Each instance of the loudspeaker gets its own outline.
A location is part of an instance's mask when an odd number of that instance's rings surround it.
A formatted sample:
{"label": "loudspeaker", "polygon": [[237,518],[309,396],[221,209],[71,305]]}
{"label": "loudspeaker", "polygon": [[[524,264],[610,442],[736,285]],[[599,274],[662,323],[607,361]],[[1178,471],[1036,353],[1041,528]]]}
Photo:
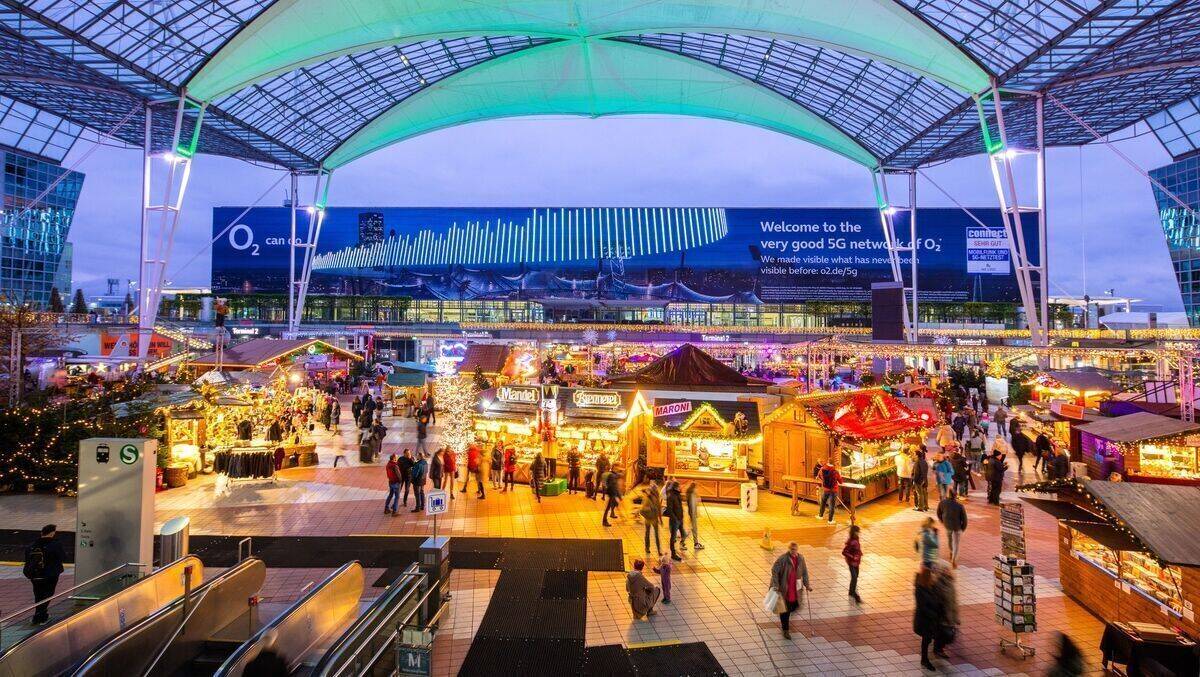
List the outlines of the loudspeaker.
{"label": "loudspeaker", "polygon": [[904,336],[903,308],[905,301],[904,289],[901,283],[893,282],[872,283],[871,294],[871,312],[872,342],[904,342]]}

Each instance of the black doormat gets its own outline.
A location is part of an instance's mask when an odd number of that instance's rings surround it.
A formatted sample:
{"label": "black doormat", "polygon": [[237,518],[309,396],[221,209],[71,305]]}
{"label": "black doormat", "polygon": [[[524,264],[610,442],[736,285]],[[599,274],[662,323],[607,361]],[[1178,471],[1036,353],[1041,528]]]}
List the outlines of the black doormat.
{"label": "black doormat", "polygon": [[694,677],[703,676],[723,676],[727,674],[704,642],[690,643],[633,649],[628,649],[629,657],[638,675],[652,675],[665,677],[682,676]]}
{"label": "black doormat", "polygon": [[619,644],[585,647],[582,662],[578,670],[581,677],[615,677],[629,675],[635,675],[635,668],[625,647]]}
{"label": "black doormat", "polygon": [[489,677],[516,675],[523,677],[565,677],[578,674],[584,652],[583,639],[568,640],[489,638],[476,637],[458,673],[460,677],[484,676]]}
{"label": "black doormat", "polygon": [[540,597],[545,599],[585,600],[587,593],[587,571],[557,570],[545,571]]}

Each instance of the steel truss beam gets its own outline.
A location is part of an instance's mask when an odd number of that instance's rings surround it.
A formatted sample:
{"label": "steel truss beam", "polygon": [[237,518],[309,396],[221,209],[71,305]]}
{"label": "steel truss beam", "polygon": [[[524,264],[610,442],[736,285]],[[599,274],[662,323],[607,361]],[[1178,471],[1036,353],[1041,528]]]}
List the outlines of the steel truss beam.
{"label": "steel truss beam", "polygon": [[[917,231],[916,170],[890,170],[885,168],[871,171],[871,175],[890,264],[894,281],[901,284],[905,297],[902,308],[905,336],[908,343],[915,343],[919,340]],[[887,178],[889,174],[907,176],[908,204],[898,205],[893,203],[888,192]],[[909,229],[907,246],[900,240],[895,227],[895,215],[901,212],[907,212],[909,216]],[[901,254],[909,253],[910,283],[905,285]]]}
{"label": "steel truss beam", "polygon": [[[1046,187],[1044,121],[1044,97],[1040,93],[1035,95],[1036,149],[1019,149],[1009,146],[1000,91],[994,84],[990,90],[974,97],[996,192],[1001,208],[1001,214],[1033,347],[1043,348],[1048,346],[1049,317],[1046,236]],[[1018,188],[1016,164],[1031,158],[1035,166],[1036,199],[1033,205],[1022,204],[1021,194]],[[1025,214],[1034,214],[1037,220],[1035,253],[1025,241]],[[984,107],[990,99],[994,113],[998,138],[992,137]]]}
{"label": "steel truss beam", "polygon": [[[191,173],[193,159],[198,143],[206,104],[192,102],[183,94],[176,105],[171,147],[166,153],[156,154],[153,150],[153,105],[148,103],[145,108],[141,233],[140,241],[138,359],[145,361],[156,322],[167,270]],[[190,106],[197,107],[198,114],[189,139],[182,145],[180,136],[184,121],[184,112]],[[152,194],[155,188],[155,174],[162,172],[162,201],[154,204]]]}
{"label": "steel truss beam", "polygon": [[[289,249],[288,336],[293,338],[300,329],[312,270],[312,266],[324,219],[330,181],[333,173],[329,170],[321,169],[314,177],[312,202],[304,208],[307,213],[307,232],[302,241],[297,237],[298,197],[298,178],[296,174],[292,174],[291,233]],[[297,271],[296,262],[297,252],[302,254],[301,270]]]}

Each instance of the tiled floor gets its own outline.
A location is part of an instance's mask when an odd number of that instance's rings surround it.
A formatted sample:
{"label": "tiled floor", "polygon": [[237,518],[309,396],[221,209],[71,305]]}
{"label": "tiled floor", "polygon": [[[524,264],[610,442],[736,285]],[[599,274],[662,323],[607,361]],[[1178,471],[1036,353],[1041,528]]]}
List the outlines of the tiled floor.
{"label": "tiled floor", "polygon": [[[848,577],[840,552],[848,528],[843,514],[834,528],[810,516],[792,517],[786,498],[760,493],[759,511],[750,514],[732,505],[704,504],[699,535],[707,550],[684,553],[685,560],[674,567],[673,603],[649,621],[634,621],[627,606],[622,574],[592,573],[589,580],[587,644],[704,641],[731,674],[918,674],[919,640],[911,633],[912,579],[916,566],[912,542],[923,515],[896,503],[894,496],[878,500],[858,512],[865,554],[859,588],[865,603],[857,607],[845,594]],[[208,477],[158,495],[156,518],[160,523],[179,514],[191,517],[193,533],[268,535],[431,534],[432,519],[406,512],[394,518],[381,512],[386,486],[382,465],[358,465],[354,433],[344,427],[339,435],[320,434],[322,466],[284,471],[276,482],[239,483],[229,496],[217,497]],[[1025,640],[1037,648],[1037,655],[1024,661],[997,651],[1001,632],[993,617],[991,559],[999,550],[998,514],[977,491],[968,504],[971,525],[963,540],[957,586],[962,624],[948,661],[936,661],[947,673],[1043,675],[1052,658],[1056,629],[1069,633],[1085,651],[1093,669],[1098,669],[1098,645],[1102,624],[1059,590],[1055,522],[1034,509],[1027,511],[1028,551],[1038,575],[1039,632]],[[485,501],[457,491],[450,512],[437,523],[440,534],[544,538],[620,538],[628,560],[643,553],[641,525],[626,517],[607,530],[600,525],[601,503],[570,495],[534,501],[527,486],[508,494],[489,489]],[[454,594],[448,619],[435,645],[435,674],[455,674],[486,608],[498,571],[455,571],[450,584]],[[771,564],[791,540],[799,542],[815,588],[808,608],[793,616],[793,641],[782,640],[777,617],[761,609]],[[71,500],[32,494],[0,497],[0,528],[36,528],[52,520],[69,529],[75,523]],[[284,600],[297,598],[308,581],[319,581],[327,572],[310,570],[273,570],[264,594]],[[412,421],[390,420],[385,455],[414,442]],[[27,586],[0,571],[0,610],[10,608]],[[330,467],[337,448],[344,448],[348,462]],[[369,587],[379,572],[368,572],[366,597],[378,594]],[[764,531],[770,529],[768,548],[763,545]]]}

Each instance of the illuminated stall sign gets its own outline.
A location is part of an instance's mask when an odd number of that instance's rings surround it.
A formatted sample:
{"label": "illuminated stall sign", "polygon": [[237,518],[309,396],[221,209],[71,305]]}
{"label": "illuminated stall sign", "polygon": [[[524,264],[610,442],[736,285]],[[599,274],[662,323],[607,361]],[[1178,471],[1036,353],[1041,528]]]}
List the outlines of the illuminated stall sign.
{"label": "illuminated stall sign", "polygon": [[539,403],[541,398],[541,388],[537,386],[502,386],[496,389],[496,400],[506,404],[535,405]]}
{"label": "illuminated stall sign", "polygon": [[692,411],[692,401],[682,401],[680,402],[674,402],[666,404],[654,406],[653,413],[655,418],[662,418],[690,412]]}
{"label": "illuminated stall sign", "polygon": [[572,401],[575,406],[580,408],[595,409],[607,409],[611,410],[619,408],[622,402],[620,393],[611,391],[597,390],[576,390],[572,395]]}

